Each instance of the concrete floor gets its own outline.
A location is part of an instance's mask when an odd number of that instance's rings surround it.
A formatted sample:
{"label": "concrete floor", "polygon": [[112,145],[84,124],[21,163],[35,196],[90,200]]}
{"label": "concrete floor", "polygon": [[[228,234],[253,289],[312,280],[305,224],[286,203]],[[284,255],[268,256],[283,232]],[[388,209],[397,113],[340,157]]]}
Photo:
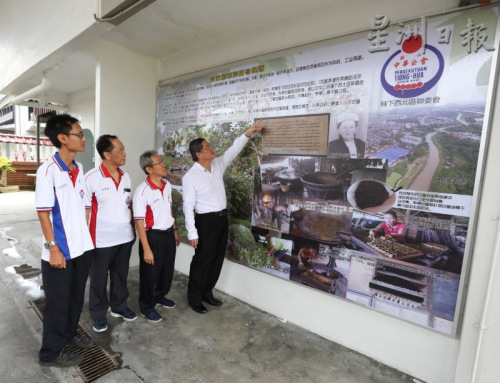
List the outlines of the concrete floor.
{"label": "concrete floor", "polygon": [[[178,303],[176,308],[169,310],[161,308],[162,322],[153,325],[140,316],[135,322],[127,322],[108,316],[108,332],[94,334],[86,302],[81,318],[81,325],[94,340],[112,355],[119,354],[120,368],[100,378],[95,382],[158,382],[235,383],[240,382],[273,383],[289,382],[384,383],[416,383],[420,381],[359,354],[288,323],[282,323],[279,319],[220,292],[215,294],[224,300],[223,306],[215,308],[209,306],[209,312],[203,315],[197,314],[188,307],[186,297],[187,276],[176,273],[169,297]],[[32,241],[42,237],[34,208],[34,193],[30,192],[0,194],[0,309],[2,313],[0,324],[0,382],[82,382],[74,368],[61,369],[42,367],[38,364],[37,353],[41,343],[42,323],[28,302],[40,297],[41,277],[28,281],[12,272],[13,267],[26,263],[40,268],[40,252]],[[138,313],[138,267],[131,267],[129,277],[130,307]]]}

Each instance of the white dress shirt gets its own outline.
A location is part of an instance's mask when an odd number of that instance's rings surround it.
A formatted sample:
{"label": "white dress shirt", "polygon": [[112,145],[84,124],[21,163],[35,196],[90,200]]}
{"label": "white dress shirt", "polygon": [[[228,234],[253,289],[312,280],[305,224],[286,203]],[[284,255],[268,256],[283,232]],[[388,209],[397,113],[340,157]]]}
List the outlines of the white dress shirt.
{"label": "white dress shirt", "polygon": [[243,134],[234,141],[232,146],[220,157],[215,158],[211,164],[211,172],[196,162],[194,164],[184,176],[182,180],[183,210],[185,217],[185,222],[188,233],[188,240],[198,239],[198,233],[195,225],[194,212],[201,214],[223,210],[227,208],[227,202],[223,179],[223,174],[230,163],[241,151],[245,146],[249,139]]}

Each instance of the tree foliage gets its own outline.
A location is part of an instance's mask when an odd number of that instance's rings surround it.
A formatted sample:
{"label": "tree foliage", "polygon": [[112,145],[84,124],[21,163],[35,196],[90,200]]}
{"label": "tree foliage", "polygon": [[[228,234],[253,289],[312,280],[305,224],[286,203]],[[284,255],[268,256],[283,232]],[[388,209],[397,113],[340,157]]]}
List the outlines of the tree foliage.
{"label": "tree foliage", "polygon": [[[240,121],[205,125],[191,125],[175,132],[163,141],[163,149],[166,164],[170,166],[174,163],[178,166],[183,166],[187,169],[194,163],[188,150],[189,142],[197,138],[203,138],[214,147],[217,156],[221,156],[233,144],[234,140],[243,134],[254,122]],[[230,214],[246,220],[250,220],[254,183],[255,170],[259,165],[263,154],[262,147],[262,139],[259,135],[250,140],[237,158],[233,161],[224,174],[224,181],[226,190],[227,206]],[[178,197],[178,201],[174,199],[174,206],[177,211],[178,217],[182,217],[182,198]],[[179,156],[180,148],[185,152]]]}

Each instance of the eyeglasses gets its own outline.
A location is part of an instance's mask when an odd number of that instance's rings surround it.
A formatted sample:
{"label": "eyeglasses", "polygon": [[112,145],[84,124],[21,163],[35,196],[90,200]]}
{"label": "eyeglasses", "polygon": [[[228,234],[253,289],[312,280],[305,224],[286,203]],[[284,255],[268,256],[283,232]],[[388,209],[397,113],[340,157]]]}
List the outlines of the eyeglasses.
{"label": "eyeglasses", "polygon": [[70,135],[71,135],[79,137],[81,139],[83,139],[85,136],[83,132],[79,132],[81,133],[67,133],[65,134],[69,136]]}
{"label": "eyeglasses", "polygon": [[208,150],[213,148],[214,147],[210,144],[205,145],[207,146],[202,147],[202,150]]}
{"label": "eyeglasses", "polygon": [[160,165],[165,164],[164,161],[163,161],[156,163],[152,163],[150,166]]}

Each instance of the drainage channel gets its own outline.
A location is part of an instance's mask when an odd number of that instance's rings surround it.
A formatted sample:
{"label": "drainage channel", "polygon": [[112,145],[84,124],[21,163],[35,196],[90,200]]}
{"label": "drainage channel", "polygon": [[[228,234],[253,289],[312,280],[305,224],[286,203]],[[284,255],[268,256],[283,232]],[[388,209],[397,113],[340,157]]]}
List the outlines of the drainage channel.
{"label": "drainage channel", "polygon": [[[65,350],[71,352],[83,355],[83,361],[74,367],[84,382],[92,382],[112,371],[118,368],[119,364],[114,357],[101,347],[97,345],[89,349],[82,349],[71,347],[66,347]],[[46,304],[46,298],[41,298],[30,302],[38,316],[43,322],[43,314]],[[77,332],[83,337],[90,338],[86,331],[79,325],[78,326]]]}

